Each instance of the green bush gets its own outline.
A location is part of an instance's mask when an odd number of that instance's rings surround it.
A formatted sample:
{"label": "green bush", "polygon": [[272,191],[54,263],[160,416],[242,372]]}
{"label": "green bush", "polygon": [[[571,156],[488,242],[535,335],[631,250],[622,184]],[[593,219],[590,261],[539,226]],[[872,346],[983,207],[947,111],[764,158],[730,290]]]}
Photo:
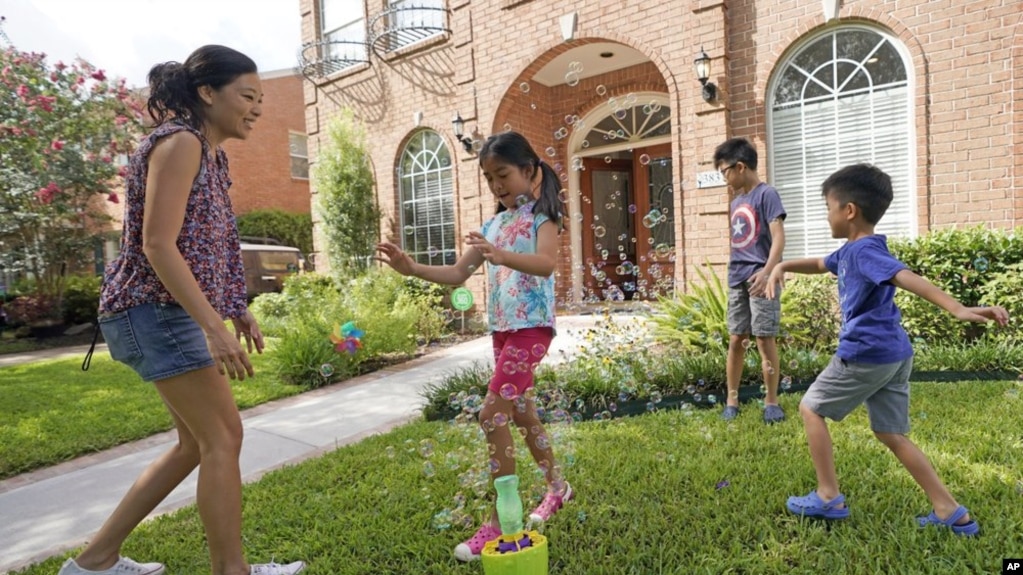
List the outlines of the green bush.
{"label": "green bush", "polygon": [[983,305],[999,305],[1006,308],[1010,316],[1010,323],[1006,328],[1002,328],[994,333],[1001,333],[1009,338],[1019,341],[1023,341],[1023,263],[1016,263],[1009,266],[1005,270],[992,274],[988,280],[981,288],[981,297],[979,303]]}
{"label": "green bush", "polygon": [[[978,226],[973,228],[937,230],[911,240],[891,240],[890,248],[894,256],[906,264],[909,269],[927,279],[965,305],[978,305],[985,293],[983,286],[997,275],[1008,270],[1014,264],[1023,262],[1023,237],[1011,232]],[[902,312],[903,325],[913,340],[954,343],[973,340],[981,336],[985,330],[983,326],[961,322],[931,303],[908,292],[900,289],[896,295],[896,303]]]}
{"label": "green bush", "polygon": [[[263,294],[253,302],[253,311],[267,335],[278,337],[273,358],[278,375],[286,382],[314,387],[352,376],[361,370],[363,364],[393,355],[408,356],[414,353],[419,345],[438,339],[444,332],[444,320],[439,306],[441,295],[418,280],[411,282],[392,271],[377,268],[344,283],[339,291],[331,277],[315,274],[302,274],[288,279],[281,294]],[[330,340],[330,332],[350,321],[364,332],[361,342],[363,348],[354,354],[336,351]]]}
{"label": "green bush", "polygon": [[[699,283],[691,283],[686,293],[677,293],[672,297],[660,296],[650,316],[653,324],[653,337],[657,342],[678,346],[687,351],[699,353],[714,351],[723,353],[727,349],[729,336],[727,326],[728,288],[711,267],[707,266],[708,273],[698,267]],[[833,347],[837,332],[838,317],[834,315],[837,298],[833,282],[821,277],[800,277],[790,282],[782,294],[781,332],[785,335],[782,345]]]}
{"label": "green bush", "polygon": [[75,276],[67,278],[64,289],[62,313],[64,321],[70,324],[95,323],[97,319],[102,276]]}
{"label": "green bush", "polygon": [[312,231],[313,227],[311,215],[307,213],[291,213],[276,209],[254,210],[237,217],[238,233],[243,236],[268,237],[279,241],[283,244],[297,248],[307,255],[313,251]]}

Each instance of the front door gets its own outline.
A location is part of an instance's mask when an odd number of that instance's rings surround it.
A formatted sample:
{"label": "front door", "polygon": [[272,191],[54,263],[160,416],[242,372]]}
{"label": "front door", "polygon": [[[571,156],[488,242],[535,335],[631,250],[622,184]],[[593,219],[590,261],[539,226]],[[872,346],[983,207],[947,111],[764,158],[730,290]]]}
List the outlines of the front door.
{"label": "front door", "polygon": [[582,192],[584,279],[586,301],[618,301],[635,299],[655,299],[658,295],[670,292],[673,287],[675,253],[674,212],[671,147],[665,144],[599,157],[584,159],[580,183]]}

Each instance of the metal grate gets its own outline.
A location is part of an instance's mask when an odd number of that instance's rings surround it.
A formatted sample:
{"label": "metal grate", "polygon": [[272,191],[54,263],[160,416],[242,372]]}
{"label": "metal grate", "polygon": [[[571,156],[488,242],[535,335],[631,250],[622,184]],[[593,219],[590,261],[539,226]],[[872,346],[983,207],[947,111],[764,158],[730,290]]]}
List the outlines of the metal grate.
{"label": "metal grate", "polygon": [[335,73],[357,65],[369,63],[367,46],[364,42],[347,40],[325,40],[304,44],[299,53],[299,65],[302,75],[310,79],[321,79]]}
{"label": "metal grate", "polygon": [[371,19],[369,27],[371,38],[370,44],[375,54],[382,57],[391,52],[437,35],[451,33],[448,23],[448,10],[440,6],[423,6],[392,4],[391,7],[379,13]]}

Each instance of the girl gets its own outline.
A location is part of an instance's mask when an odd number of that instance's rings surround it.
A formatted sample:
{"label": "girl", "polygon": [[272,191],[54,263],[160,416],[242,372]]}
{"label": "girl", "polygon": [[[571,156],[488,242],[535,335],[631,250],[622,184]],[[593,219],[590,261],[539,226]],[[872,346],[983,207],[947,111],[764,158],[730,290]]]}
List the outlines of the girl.
{"label": "girl", "polygon": [[[254,372],[240,340],[244,335],[250,351],[263,349],[263,337],[247,306],[238,234],[228,195],[229,179],[226,157],[219,144],[230,138],[247,139],[261,113],[262,90],[256,65],[249,57],[229,48],[211,45],[199,48],[182,63],[170,62],[154,66],[148,76],[150,91],[147,107],[156,127],[142,142],[131,158],[126,179],[126,200],[121,253],[107,268],[100,296],[100,326],[112,357],[134,369],[146,382],[151,380],[169,410],[178,434],[178,444],[148,466],[86,548],[63,565],[58,575],[163,575],[161,563],[140,564],[119,555],[122,544],[134,528],[198,465],[197,505],[204,526],[214,575],[294,575],[304,569],[304,563],[251,565],[246,562],[241,544],[241,483],[239,466],[242,426],[228,379],[243,379]],[[233,320],[235,335],[225,327],[224,317]]]}
{"label": "girl", "polygon": [[[545,355],[554,335],[555,318],[554,281],[561,221],[558,176],[550,166],[542,162],[523,136],[512,131],[488,137],[479,153],[480,165],[491,191],[498,201],[497,214],[483,224],[481,231],[470,232],[465,242],[469,247],[454,265],[433,266],[416,263],[396,245],[385,242],[376,247],[384,256],[377,258],[403,275],[411,275],[433,282],[454,285],[463,284],[484,260],[488,265],[489,302],[487,306],[496,365],[479,418],[492,457],[489,462],[492,479],[515,474],[513,436],[509,423],[513,422],[523,431],[530,452],[544,474],[548,489],[547,495],[529,517],[535,522],[546,521],[573,497],[572,489],[561,477],[550,444],[532,397],[533,370]],[[484,545],[501,534],[495,511],[473,536],[455,548],[454,555],[462,562],[479,558]]]}

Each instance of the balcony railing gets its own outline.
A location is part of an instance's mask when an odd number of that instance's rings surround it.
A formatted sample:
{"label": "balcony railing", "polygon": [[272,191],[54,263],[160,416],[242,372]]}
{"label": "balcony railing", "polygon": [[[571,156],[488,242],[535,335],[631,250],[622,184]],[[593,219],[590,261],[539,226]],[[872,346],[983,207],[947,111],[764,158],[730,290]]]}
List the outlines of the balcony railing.
{"label": "balcony railing", "polygon": [[365,42],[350,40],[330,39],[304,44],[300,50],[299,57],[299,63],[302,75],[312,80],[320,79],[354,66],[369,63],[368,48]]}
{"label": "balcony railing", "polygon": [[448,10],[443,7],[443,2],[430,2],[430,0],[421,0],[424,5],[407,5],[403,2],[391,4],[389,8],[374,16],[370,21],[369,27],[371,40],[370,44],[375,54],[383,58],[388,54],[432,37],[451,33],[448,23]]}

